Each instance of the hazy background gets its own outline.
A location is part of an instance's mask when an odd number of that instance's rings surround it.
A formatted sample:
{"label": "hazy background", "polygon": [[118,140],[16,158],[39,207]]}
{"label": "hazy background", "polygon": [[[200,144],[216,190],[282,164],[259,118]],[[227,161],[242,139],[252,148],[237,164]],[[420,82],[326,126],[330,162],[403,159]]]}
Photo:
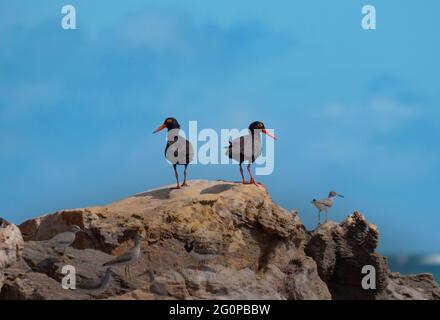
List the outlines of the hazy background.
{"label": "hazy background", "polygon": [[[440,196],[440,80],[439,1],[329,1],[233,1],[157,0],[107,1],[1,0],[0,8],[0,216],[17,223],[32,217],[60,209],[105,204],[141,191],[174,182],[173,170],[163,159],[164,135],[154,136],[150,133],[168,116],[175,116],[187,130],[189,120],[198,120],[199,128],[243,128],[255,120],[261,120],[277,134],[275,171],[271,176],[259,177],[268,187],[274,200],[286,208],[299,210],[302,221],[311,229],[316,225],[316,213],[310,202],[312,198],[326,196],[331,188],[345,195],[346,199],[337,199],[331,218],[339,222],[356,209],[378,226],[381,234],[380,249],[381,253],[401,255],[440,252],[440,214],[436,206]],[[190,177],[208,179],[239,179],[237,166],[197,166],[190,167]],[[378,30],[365,32],[360,26],[361,9],[364,4],[376,5]],[[76,5],[78,30],[66,31],[61,28],[61,7],[66,4]]]}

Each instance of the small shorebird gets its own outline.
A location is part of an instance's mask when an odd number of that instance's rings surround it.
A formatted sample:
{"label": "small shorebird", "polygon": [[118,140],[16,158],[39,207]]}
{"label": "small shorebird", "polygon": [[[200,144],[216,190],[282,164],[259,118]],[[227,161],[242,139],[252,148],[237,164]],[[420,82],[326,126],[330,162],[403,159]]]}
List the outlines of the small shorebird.
{"label": "small shorebird", "polygon": [[[177,183],[176,188],[179,189],[184,186],[188,186],[187,181],[187,168],[189,164],[194,158],[194,152],[192,144],[186,139],[179,135],[180,125],[175,118],[170,117],[170,118],[165,119],[164,123],[152,132],[156,133],[166,128],[168,129],[167,136],[167,142],[165,150],[165,155],[166,159],[170,161],[173,166]],[[177,170],[177,165],[184,165],[184,179],[182,185],[179,184],[179,178]]]}
{"label": "small shorebird", "polygon": [[140,256],[141,242],[144,238],[140,235],[136,234],[134,238],[135,244],[132,248],[108,262],[103,264],[103,266],[125,266],[125,275],[131,278],[130,266],[138,261],[138,260]]}
{"label": "small shorebird", "polygon": [[198,269],[200,265],[203,265],[207,263],[207,262],[225,254],[223,253],[217,253],[199,248],[194,247],[194,241],[190,241],[192,242],[186,242],[184,246],[184,247],[186,251],[193,259],[197,261],[197,267]]}
{"label": "small shorebird", "polygon": [[65,252],[67,247],[68,247],[75,241],[76,237],[76,233],[82,231],[80,227],[76,225],[71,225],[68,231],[55,235],[55,236],[46,242],[58,252],[62,254],[64,260],[65,256]]}
{"label": "small shorebird", "polygon": [[277,138],[268,132],[263,123],[259,121],[255,121],[248,126],[249,131],[249,135],[242,136],[229,142],[229,145],[225,154],[230,158],[235,160],[239,162],[240,172],[242,179],[243,184],[247,183],[244,176],[242,165],[244,161],[248,161],[247,169],[249,173],[250,177],[249,184],[257,184],[251,172],[251,165],[262,153],[261,132],[269,136],[275,140]]}
{"label": "small shorebird", "polygon": [[103,292],[107,289],[112,277],[111,277],[113,272],[111,268],[107,268],[104,275],[99,279],[97,280],[87,280],[82,282],[79,286],[80,289],[87,290],[91,290],[97,292]]}
{"label": "small shorebird", "polygon": [[315,206],[318,210],[318,227],[320,224],[320,215],[323,210],[325,213],[325,222],[327,222],[328,221],[327,216],[328,211],[333,205],[334,198],[337,196],[343,198],[345,197],[341,195],[334,191],[330,191],[328,197],[328,198],[316,200],[317,199],[313,199],[311,203],[315,205]]}

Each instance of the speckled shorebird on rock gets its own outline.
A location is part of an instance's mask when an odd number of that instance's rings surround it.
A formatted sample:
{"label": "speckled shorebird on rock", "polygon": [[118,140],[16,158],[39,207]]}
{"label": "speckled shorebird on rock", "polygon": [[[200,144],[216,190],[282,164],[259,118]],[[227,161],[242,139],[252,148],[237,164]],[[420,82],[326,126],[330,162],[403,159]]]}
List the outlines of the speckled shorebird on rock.
{"label": "speckled shorebird on rock", "polygon": [[230,141],[229,145],[225,154],[230,158],[236,160],[239,164],[240,168],[240,172],[242,179],[243,184],[247,183],[245,179],[242,166],[243,162],[248,161],[247,169],[250,176],[249,184],[253,184],[258,185],[252,174],[251,169],[251,165],[262,153],[262,148],[261,133],[265,134],[269,136],[275,140],[277,138],[269,132],[265,127],[263,123],[259,121],[255,121],[248,126],[249,134]]}
{"label": "speckled shorebird on rock", "polygon": [[341,195],[334,191],[330,191],[328,197],[324,199],[318,199],[320,200],[314,199],[313,198],[312,203],[318,210],[318,227],[320,224],[320,216],[321,212],[325,211],[325,222],[329,221],[328,220],[327,213],[328,215],[328,210],[333,206],[334,198],[337,196],[342,198],[345,197]]}
{"label": "speckled shorebird on rock", "polygon": [[[166,128],[168,130],[167,135],[167,142],[165,150],[165,157],[173,166],[174,171],[177,184],[175,188],[179,189],[182,187],[187,186],[187,168],[189,164],[194,158],[194,152],[192,144],[184,138],[179,134],[180,129],[180,125],[175,118],[170,117],[165,119],[164,123],[152,132],[156,133]],[[182,185],[180,185],[179,180],[177,169],[177,165],[184,165],[184,179]]]}
{"label": "speckled shorebird on rock", "polygon": [[93,291],[96,293],[98,293],[106,291],[111,280],[113,271],[112,272],[111,268],[107,268],[103,276],[99,279],[87,280],[80,283],[79,288],[85,290]]}
{"label": "speckled shorebird on rock", "polygon": [[130,279],[131,277],[130,266],[136,263],[138,260],[140,256],[141,242],[144,238],[140,235],[136,234],[134,238],[135,244],[132,248],[122,254],[118,256],[114,259],[108,262],[103,264],[103,266],[125,266],[125,273]]}
{"label": "speckled shorebird on rock", "polygon": [[82,231],[80,227],[76,225],[71,225],[68,231],[55,235],[54,237],[47,241],[47,244],[55,249],[55,250],[63,255],[63,260],[65,257],[65,251],[67,247],[68,247],[75,241],[77,233]]}
{"label": "speckled shorebird on rock", "polygon": [[194,241],[189,241],[185,243],[184,247],[186,251],[197,263],[197,268],[216,258],[220,256],[224,256],[224,253],[220,252],[215,252],[211,250],[205,249],[200,248],[195,246]]}

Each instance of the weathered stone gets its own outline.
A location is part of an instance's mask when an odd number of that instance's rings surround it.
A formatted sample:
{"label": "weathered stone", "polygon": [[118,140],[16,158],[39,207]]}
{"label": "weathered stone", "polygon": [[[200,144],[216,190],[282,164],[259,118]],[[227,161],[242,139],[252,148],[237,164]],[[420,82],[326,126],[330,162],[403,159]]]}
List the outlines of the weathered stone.
{"label": "weathered stone", "polygon": [[[306,253],[316,261],[319,275],[327,284],[333,299],[402,299],[406,297],[412,297],[416,299],[427,298],[434,299],[438,293],[434,288],[439,288],[432,277],[429,279],[423,276],[413,277],[402,277],[390,274],[386,259],[375,252],[378,242],[379,233],[376,226],[368,223],[359,212],[355,212],[338,225],[333,222],[326,223],[310,233],[310,237],[305,249]],[[366,290],[362,286],[362,280],[365,275],[362,270],[365,265],[374,267],[376,280],[375,284],[376,288]]]}
{"label": "weathered stone", "polygon": [[120,295],[108,298],[108,300],[154,300],[156,299],[155,295],[148,292],[143,291],[139,289],[138,289],[131,291],[122,295]]}
{"label": "weathered stone", "polygon": [[423,274],[407,276],[403,276],[398,273],[390,273],[387,286],[384,291],[378,294],[377,299],[382,300],[440,300],[440,289],[438,285],[431,274]]}
{"label": "weathered stone", "polygon": [[5,280],[4,274],[4,270],[8,267],[13,264],[21,258],[24,244],[22,236],[18,228],[14,225],[1,218],[0,219],[0,292],[2,287]]}
{"label": "weathered stone", "polygon": [[[4,285],[0,292],[0,299],[262,299],[404,299],[410,297],[417,299],[438,299],[438,285],[428,276],[405,277],[390,274],[385,259],[375,252],[378,240],[377,227],[368,223],[360,213],[355,213],[340,224],[329,222],[308,234],[295,211],[288,211],[276,205],[263,187],[222,181],[190,181],[190,187],[177,190],[165,187],[145,192],[105,206],[61,211],[27,221],[19,226],[26,239],[23,254],[19,234],[15,227],[15,253],[10,255],[10,249],[0,250],[0,257],[8,257],[3,276],[0,271],[0,280]],[[99,286],[81,285],[88,283],[99,283],[106,270],[101,265],[133,246],[132,238],[137,231],[146,238],[141,244],[141,257],[131,268],[132,279],[126,275],[123,267],[114,267],[108,286],[101,290],[93,290]],[[51,248],[46,241],[58,233],[66,231],[72,223],[80,226],[85,232],[79,232],[75,241],[62,256]],[[184,242],[194,239],[196,247],[222,253],[203,267],[198,268],[195,261],[184,249]],[[362,278],[361,267],[367,264],[376,267],[377,290],[367,291],[360,288]],[[60,286],[63,278],[62,267],[67,264],[75,267],[78,290],[65,290]],[[7,225],[2,222],[0,232]]]}

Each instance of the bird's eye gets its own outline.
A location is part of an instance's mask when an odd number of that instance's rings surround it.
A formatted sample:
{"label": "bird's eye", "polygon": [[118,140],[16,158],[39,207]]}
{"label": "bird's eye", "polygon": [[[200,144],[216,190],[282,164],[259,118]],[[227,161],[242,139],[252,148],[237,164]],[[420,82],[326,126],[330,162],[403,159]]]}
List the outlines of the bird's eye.
{"label": "bird's eye", "polygon": [[167,119],[166,122],[167,123],[169,124],[173,122],[172,121],[171,119]]}

